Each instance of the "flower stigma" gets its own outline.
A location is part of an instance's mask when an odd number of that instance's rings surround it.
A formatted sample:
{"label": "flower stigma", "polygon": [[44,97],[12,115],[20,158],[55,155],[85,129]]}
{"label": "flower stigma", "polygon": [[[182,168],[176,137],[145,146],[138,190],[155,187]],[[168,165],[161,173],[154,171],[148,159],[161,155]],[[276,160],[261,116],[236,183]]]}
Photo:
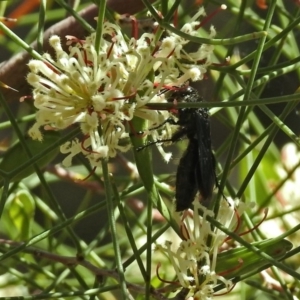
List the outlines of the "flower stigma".
{"label": "flower stigma", "polygon": [[[41,129],[63,130],[75,124],[80,126],[83,138],[70,141],[61,146],[61,152],[67,155],[62,164],[67,167],[72,166],[72,159],[81,152],[89,161],[92,167],[99,167],[101,158],[114,157],[118,151],[125,152],[129,150],[131,146],[126,124],[136,117],[147,120],[150,129],[164,122],[171,114],[167,111],[158,111],[147,108],[147,104],[151,102],[167,102],[164,93],[159,93],[161,89],[167,86],[180,86],[189,81],[197,81],[202,80],[211,61],[213,46],[201,44],[195,52],[188,52],[185,47],[190,41],[171,32],[166,31],[166,36],[157,44],[155,33],[145,33],[139,38],[128,39],[122,32],[118,25],[105,21],[103,25],[100,48],[97,53],[95,46],[96,33],[93,33],[84,40],[80,40],[75,37],[67,36],[68,51],[63,50],[61,38],[55,35],[49,38],[49,42],[55,53],[55,57],[45,52],[42,60],[33,59],[28,64],[30,71],[27,77],[28,82],[33,88],[34,105],[37,109],[36,116],[36,122],[29,131],[31,138],[42,141],[43,137]],[[204,15],[204,10],[200,9],[190,23],[185,24],[181,29],[182,32],[194,36],[200,36],[196,29],[200,22],[195,20]],[[148,130],[153,139],[162,140],[172,137],[172,125],[166,124],[163,130]],[[170,154],[164,152],[161,146],[156,145],[166,161],[170,160]],[[211,28],[210,38],[215,35],[215,30]]]}

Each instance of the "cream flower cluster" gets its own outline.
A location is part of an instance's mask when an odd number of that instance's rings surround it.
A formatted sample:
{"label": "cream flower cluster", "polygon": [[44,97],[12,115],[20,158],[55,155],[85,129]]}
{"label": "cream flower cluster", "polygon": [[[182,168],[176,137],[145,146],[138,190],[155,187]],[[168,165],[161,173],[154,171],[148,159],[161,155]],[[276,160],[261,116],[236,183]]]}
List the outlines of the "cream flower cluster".
{"label": "cream flower cluster", "polygon": [[[185,47],[189,41],[171,32],[157,44],[155,34],[145,33],[138,39],[133,37],[129,40],[123,34],[119,26],[104,21],[99,52],[95,48],[95,32],[83,40],[68,36],[68,52],[63,50],[60,38],[56,36],[52,36],[49,41],[55,52],[55,57],[51,57],[48,53],[43,55],[44,60],[31,60],[29,64],[30,72],[27,77],[29,84],[33,86],[34,105],[38,110],[36,114],[36,122],[28,133],[33,139],[42,140],[41,128],[57,130],[62,130],[73,124],[79,123],[83,136],[81,140],[77,139],[68,142],[61,147],[61,152],[68,155],[62,163],[69,167],[72,163],[72,158],[79,153],[83,153],[89,160],[92,166],[98,166],[100,158],[114,157],[118,151],[126,152],[130,147],[129,136],[126,125],[136,116],[148,120],[149,128],[159,125],[168,117],[169,113],[147,109],[146,104],[150,102],[159,102],[166,101],[163,94],[158,92],[165,86],[179,86],[189,81],[196,81],[202,79],[207,67],[211,62],[212,46],[202,45],[194,52],[186,52]],[[205,13],[201,8],[190,22],[181,27],[181,31],[193,36],[199,35],[196,29],[200,22],[195,20]],[[164,130],[159,133],[154,130],[149,132],[155,138],[161,139],[170,137],[171,133]],[[213,27],[209,36],[213,37],[215,33]]]}
{"label": "cream flower cluster", "polygon": [[[214,218],[214,213],[210,210],[200,204],[197,198],[194,202],[194,210],[192,218],[188,216],[184,218],[182,226],[182,233],[185,238],[180,244],[176,252],[171,249],[172,242],[166,241],[165,245],[157,245],[156,250],[160,250],[168,256],[175,271],[181,287],[188,289],[189,293],[186,298],[189,296],[195,299],[207,300],[212,299],[214,292],[214,287],[223,281],[228,292],[232,286],[232,282],[219,275],[215,272],[217,261],[217,257],[221,246],[226,238],[226,234],[218,229],[212,230],[211,223],[207,220],[207,216]],[[244,203],[239,203],[229,198],[228,200],[222,200],[216,220],[229,229],[234,230],[237,222],[236,214],[242,214],[246,207]],[[204,212],[202,217],[199,213],[199,209]]]}

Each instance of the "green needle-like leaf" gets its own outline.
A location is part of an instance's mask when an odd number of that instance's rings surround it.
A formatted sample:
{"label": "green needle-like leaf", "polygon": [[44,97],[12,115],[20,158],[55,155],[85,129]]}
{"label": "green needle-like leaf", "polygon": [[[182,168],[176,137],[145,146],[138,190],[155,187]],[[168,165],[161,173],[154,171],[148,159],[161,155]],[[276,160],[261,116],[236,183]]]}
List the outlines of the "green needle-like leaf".
{"label": "green needle-like leaf", "polygon": [[[245,247],[243,246],[223,252],[218,255],[216,273],[223,276],[228,279],[238,276],[244,275],[255,270],[261,271],[262,266],[270,267],[269,261],[268,262]],[[287,240],[283,239],[279,241],[276,239],[270,239],[262,241],[252,243],[263,252],[271,256],[275,259],[280,260],[293,247],[292,243]]]}

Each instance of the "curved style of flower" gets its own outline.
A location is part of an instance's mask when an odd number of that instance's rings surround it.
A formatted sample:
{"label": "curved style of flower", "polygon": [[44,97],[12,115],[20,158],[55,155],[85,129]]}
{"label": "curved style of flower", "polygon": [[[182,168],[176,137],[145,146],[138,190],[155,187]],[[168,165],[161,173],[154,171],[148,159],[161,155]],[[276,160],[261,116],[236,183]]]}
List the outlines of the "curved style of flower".
{"label": "curved style of flower", "polygon": [[[43,56],[44,60],[31,60],[28,65],[30,69],[27,79],[33,90],[34,105],[38,110],[36,114],[36,122],[28,133],[33,139],[42,140],[41,128],[51,128],[55,130],[62,130],[73,124],[78,123],[84,136],[81,141],[77,139],[70,141],[61,147],[61,152],[69,155],[63,161],[64,166],[70,166],[75,155],[82,153],[88,158],[92,166],[99,166],[100,158],[114,157],[118,151],[126,151],[130,148],[129,135],[126,129],[126,122],[130,122],[135,116],[149,121],[149,128],[161,123],[169,116],[168,112],[151,110],[146,107],[147,103],[166,101],[163,94],[159,95],[159,91],[165,86],[179,86],[190,80],[197,81],[202,79],[207,67],[211,62],[211,57],[213,46],[203,44],[194,52],[186,52],[185,47],[189,41],[171,32],[166,32],[166,36],[157,44],[156,35],[151,33],[145,33],[139,38],[128,39],[117,25],[104,21],[99,52],[95,50],[95,32],[82,41],[74,37],[67,36],[69,48],[67,52],[63,50],[60,38],[56,36],[52,36],[49,41],[55,52],[55,57],[51,57],[47,52]],[[205,14],[202,7],[190,21],[181,28],[182,32],[194,36],[199,36],[197,29],[200,23],[197,19]],[[154,130],[148,133],[159,139],[168,138],[172,133],[165,130],[159,133]],[[210,37],[215,36],[215,30],[211,27]]]}
{"label": "curved style of flower", "polygon": [[[232,288],[233,283],[222,276],[216,274],[217,257],[221,247],[227,236],[224,232],[216,228],[212,229],[211,223],[207,220],[207,216],[214,218],[214,213],[210,210],[200,204],[197,199],[193,202],[194,206],[193,217],[187,216],[183,219],[181,226],[184,238],[176,251],[171,249],[172,242],[166,240],[165,245],[157,245],[156,250],[160,250],[167,255],[175,271],[181,287],[190,290],[185,299],[192,297],[195,299],[207,300],[212,299],[214,292],[214,286],[223,282],[228,292]],[[222,199],[218,214],[215,219],[224,226],[235,231],[237,224],[237,214],[241,215],[247,206],[243,203],[230,199]],[[203,213],[203,217],[199,213],[199,208]]]}

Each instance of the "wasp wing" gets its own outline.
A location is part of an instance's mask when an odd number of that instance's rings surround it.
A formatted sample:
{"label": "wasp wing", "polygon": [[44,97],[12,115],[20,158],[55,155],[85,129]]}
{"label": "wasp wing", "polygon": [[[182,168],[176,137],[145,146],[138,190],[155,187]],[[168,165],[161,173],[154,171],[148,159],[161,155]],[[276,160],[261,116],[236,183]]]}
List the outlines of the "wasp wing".
{"label": "wasp wing", "polygon": [[181,211],[189,208],[195,197],[198,191],[197,180],[196,178],[195,167],[198,163],[199,156],[198,153],[198,143],[196,139],[191,139],[186,150],[179,162],[177,170],[176,179],[176,191],[175,195],[176,203],[176,211]]}
{"label": "wasp wing", "polygon": [[202,204],[208,206],[213,193],[213,189],[217,183],[217,180],[215,172],[215,158],[211,146],[211,139],[210,126],[209,115],[207,109],[199,109],[196,114],[195,119],[195,124],[197,129],[196,134],[197,141],[198,145],[198,165],[196,168],[196,175],[197,185],[200,193],[202,197]]}

